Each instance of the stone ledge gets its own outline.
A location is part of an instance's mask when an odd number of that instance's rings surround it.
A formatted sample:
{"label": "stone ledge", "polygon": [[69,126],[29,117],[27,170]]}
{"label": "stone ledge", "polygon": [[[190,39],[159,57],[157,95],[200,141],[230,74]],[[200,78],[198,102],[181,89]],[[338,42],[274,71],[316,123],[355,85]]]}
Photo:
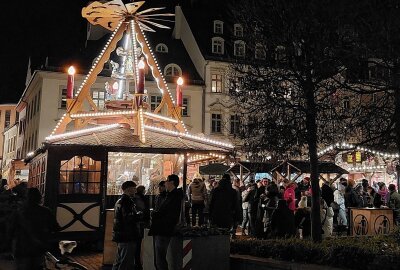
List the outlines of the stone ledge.
{"label": "stone ledge", "polygon": [[343,270],[343,268],[337,268],[325,265],[307,264],[293,262],[281,261],[276,260],[269,258],[264,258],[247,255],[231,254],[230,257],[230,270]]}

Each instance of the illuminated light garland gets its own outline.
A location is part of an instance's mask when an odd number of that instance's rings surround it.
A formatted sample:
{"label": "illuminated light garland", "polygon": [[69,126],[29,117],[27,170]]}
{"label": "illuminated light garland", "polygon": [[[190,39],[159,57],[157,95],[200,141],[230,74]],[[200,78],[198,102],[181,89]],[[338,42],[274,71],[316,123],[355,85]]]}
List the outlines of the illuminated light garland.
{"label": "illuminated light garland", "polygon": [[384,169],[387,167],[383,165],[380,165],[376,166],[366,166],[352,167],[347,170],[355,171],[370,170],[380,169]]}
{"label": "illuminated light garland", "polygon": [[50,136],[54,135],[54,134],[60,125],[62,121],[63,121],[66,116],[66,113],[63,114],[63,115],[57,123]]}
{"label": "illuminated light garland", "polygon": [[27,152],[27,157],[30,157],[34,155],[34,152],[32,151],[28,153]]}
{"label": "illuminated light garland", "polygon": [[199,141],[207,144],[219,146],[232,149],[235,147],[231,144],[205,138],[193,135],[187,133],[183,133],[162,128],[151,126],[145,125],[145,128],[156,132],[161,132],[161,133],[173,135],[181,137]]}
{"label": "illuminated light garland", "polygon": [[[137,46],[137,35],[135,29],[135,25],[134,20],[131,20],[130,23],[132,35],[131,33],[132,41],[132,43],[134,55],[134,62],[136,77],[136,82],[140,81],[139,80],[138,63]],[[143,52],[143,47],[142,50]],[[136,88],[136,85],[135,86]]]}
{"label": "illuminated light garland", "polygon": [[70,117],[73,118],[77,118],[94,117],[109,116],[128,115],[132,115],[136,114],[136,110],[126,110],[122,111],[117,111],[103,112],[87,113],[71,114]]}
{"label": "illuminated light garland", "polygon": [[110,130],[115,128],[120,127],[120,124],[113,124],[109,125],[104,125],[92,128],[85,129],[74,131],[56,135],[51,135],[45,138],[46,141],[54,141],[60,139],[66,139],[75,136],[82,135],[86,135],[94,132]]}
{"label": "illuminated light garland", "polygon": [[156,114],[148,112],[145,112],[144,115],[154,118],[157,118],[161,120],[173,123],[178,123],[178,120],[171,118]]}
{"label": "illuminated light garland", "polygon": [[144,144],[146,140],[145,135],[145,128],[144,123],[143,110],[141,107],[139,110],[139,116],[141,124],[141,133],[143,141]]}
{"label": "illuminated light garland", "polygon": [[336,143],[327,147],[318,153],[318,156],[321,156],[330,151],[334,150],[335,148],[343,150],[349,150],[353,148],[356,150],[358,150],[366,152],[383,157],[388,158],[399,158],[400,156],[399,154],[394,153],[390,153],[373,150],[369,148],[360,146],[356,146],[353,144],[351,144],[344,142],[340,143]]}

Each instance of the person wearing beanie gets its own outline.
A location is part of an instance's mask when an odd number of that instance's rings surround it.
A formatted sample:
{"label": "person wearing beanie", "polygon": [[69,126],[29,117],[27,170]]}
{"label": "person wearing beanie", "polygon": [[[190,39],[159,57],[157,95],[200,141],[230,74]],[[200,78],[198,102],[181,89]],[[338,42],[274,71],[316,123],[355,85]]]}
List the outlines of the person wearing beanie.
{"label": "person wearing beanie", "polygon": [[373,205],[374,203],[374,207],[379,208],[383,206],[386,206],[388,202],[389,196],[390,195],[385,183],[381,182],[379,182],[378,185],[379,188],[377,192],[375,193],[374,200]]}

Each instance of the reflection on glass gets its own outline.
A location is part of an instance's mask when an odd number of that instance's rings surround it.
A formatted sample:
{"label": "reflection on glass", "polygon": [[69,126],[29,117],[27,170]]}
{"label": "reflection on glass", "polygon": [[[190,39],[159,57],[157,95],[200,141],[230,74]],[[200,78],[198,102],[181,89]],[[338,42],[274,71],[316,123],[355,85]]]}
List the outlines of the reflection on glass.
{"label": "reflection on glass", "polygon": [[181,177],[182,175],[183,155],[173,154],[161,154],[139,153],[109,152],[108,161],[107,193],[107,195],[116,195],[121,194],[121,186],[123,182],[130,180],[135,181],[137,185],[145,185],[147,194],[155,194],[158,184],[161,180],[165,180],[167,176],[174,173]]}
{"label": "reflection on glass", "polygon": [[101,165],[101,161],[96,161],[86,156],[75,156],[69,160],[65,160],[61,161],[60,171],[59,194],[100,194]]}

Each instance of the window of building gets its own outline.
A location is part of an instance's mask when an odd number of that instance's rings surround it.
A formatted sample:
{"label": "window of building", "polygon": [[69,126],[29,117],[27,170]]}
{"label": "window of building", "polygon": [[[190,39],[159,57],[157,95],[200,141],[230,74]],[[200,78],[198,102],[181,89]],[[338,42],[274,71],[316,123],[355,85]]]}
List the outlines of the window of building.
{"label": "window of building", "polygon": [[151,111],[154,111],[160,104],[162,100],[162,96],[158,95],[151,95],[150,98],[150,103]]}
{"label": "window of building", "polygon": [[11,121],[11,112],[10,110],[6,110],[5,113],[5,128],[6,128],[10,127]]}
{"label": "window of building", "polygon": [[372,102],[376,102],[377,100],[377,93],[372,93],[371,98]]}
{"label": "window of building", "polygon": [[39,91],[38,96],[37,103],[36,112],[38,112],[40,108],[41,95],[41,91]]}
{"label": "window of building", "polygon": [[215,20],[214,23],[214,33],[217,34],[223,34],[223,22],[218,20]]}
{"label": "window of building", "polygon": [[165,44],[161,43],[156,46],[156,51],[159,52],[164,53],[168,53],[168,48]]}
{"label": "window of building", "polygon": [[264,46],[261,44],[257,44],[255,48],[255,58],[258,59],[266,59],[266,52]]}
{"label": "window of building", "polygon": [[189,116],[189,98],[185,98],[185,96],[182,101],[183,105],[182,103],[183,106],[182,111],[182,116]]}
{"label": "window of building", "polygon": [[26,118],[28,122],[29,120],[30,106],[30,105],[28,102],[26,109]]}
{"label": "window of building", "polygon": [[343,109],[349,109],[350,107],[350,101],[349,97],[344,97],[343,100]]}
{"label": "window of building", "polygon": [[96,161],[89,157],[85,156],[76,156],[68,160],[62,160],[60,164],[59,192],[59,194],[100,194],[101,165],[101,161]]}
{"label": "window of building", "polygon": [[283,46],[278,46],[275,50],[275,60],[278,62],[282,62],[286,60],[286,56],[285,47]]}
{"label": "window of building", "polygon": [[244,57],[245,55],[245,42],[240,40],[234,42],[234,55],[238,57]]}
{"label": "window of building", "polygon": [[222,75],[220,74],[212,74],[211,77],[211,91],[215,93],[222,93],[223,85]]}
{"label": "window of building", "polygon": [[234,27],[234,36],[239,37],[243,37],[243,28],[241,24],[235,24]]}
{"label": "window of building", "polygon": [[65,88],[61,89],[61,94],[60,107],[61,109],[65,109],[66,108],[67,100],[67,90],[68,89]]}
{"label": "window of building", "polygon": [[164,75],[168,77],[177,77],[182,76],[182,71],[180,67],[178,65],[174,64],[169,64],[165,67],[164,71]]}
{"label": "window of building", "polygon": [[37,99],[37,94],[34,98],[33,102],[32,111],[32,115],[33,117],[36,113]]}
{"label": "window of building", "polygon": [[105,106],[105,91],[101,90],[94,89],[92,92],[92,97],[93,101],[96,105],[99,110],[104,110]]}
{"label": "window of building", "polygon": [[224,39],[218,37],[214,37],[213,39],[212,37],[212,53],[219,54],[224,54]]}
{"label": "window of building", "polygon": [[230,118],[230,134],[237,134],[239,133],[240,121],[240,120],[238,115],[231,115]]}
{"label": "window of building", "polygon": [[221,114],[212,114],[211,121],[211,132],[216,133],[221,133],[222,129],[221,130],[222,122],[222,118]]}

